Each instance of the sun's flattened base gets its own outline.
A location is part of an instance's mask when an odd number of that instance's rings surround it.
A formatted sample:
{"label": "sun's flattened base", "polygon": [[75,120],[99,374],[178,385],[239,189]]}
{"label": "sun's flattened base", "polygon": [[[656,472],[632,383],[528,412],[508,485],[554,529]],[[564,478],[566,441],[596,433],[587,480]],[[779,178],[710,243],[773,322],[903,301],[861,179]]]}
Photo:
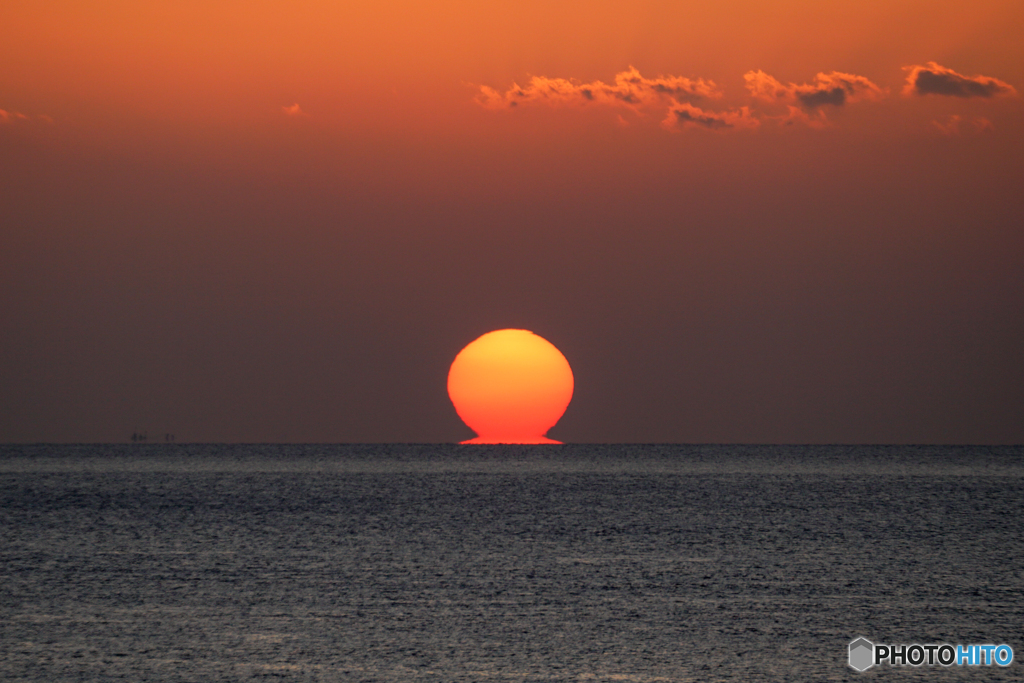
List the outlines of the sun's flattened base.
{"label": "sun's flattened base", "polygon": [[469,444],[557,444],[544,436],[560,419],[571,400],[574,384],[571,368],[562,353],[548,341],[528,330],[504,329],[487,333],[469,344],[455,357],[448,374],[448,393],[458,415],[478,437],[465,442]]}
{"label": "sun's flattened base", "polygon": [[470,444],[535,444],[551,444],[560,445],[564,443],[544,437],[505,439],[496,438],[477,437],[459,443],[463,445]]}

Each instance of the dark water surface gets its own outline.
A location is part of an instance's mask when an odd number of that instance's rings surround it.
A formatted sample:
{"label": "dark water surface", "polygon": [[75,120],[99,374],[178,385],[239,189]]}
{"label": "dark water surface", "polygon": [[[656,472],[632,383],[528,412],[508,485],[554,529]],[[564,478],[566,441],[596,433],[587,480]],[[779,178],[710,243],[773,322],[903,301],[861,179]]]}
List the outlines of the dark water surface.
{"label": "dark water surface", "polygon": [[[1024,673],[1024,448],[635,446],[487,447],[431,446],[168,446],[5,446],[0,454],[0,679],[12,681],[168,680],[455,681],[636,681],[1023,680]],[[880,643],[1008,643],[1016,655],[1011,667],[874,668],[860,675],[847,666],[847,644],[859,635]]]}

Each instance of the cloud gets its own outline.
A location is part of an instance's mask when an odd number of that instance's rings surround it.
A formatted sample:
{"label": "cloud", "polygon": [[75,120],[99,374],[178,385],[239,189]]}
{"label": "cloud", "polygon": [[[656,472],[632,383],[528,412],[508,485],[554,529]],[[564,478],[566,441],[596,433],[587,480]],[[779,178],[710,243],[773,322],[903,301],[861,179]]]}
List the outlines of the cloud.
{"label": "cloud", "polygon": [[[942,133],[947,136],[958,135],[961,131],[961,126],[965,121],[960,115],[949,115],[944,123],[937,120],[931,121],[932,125]],[[970,121],[971,131],[975,134],[980,134],[985,132],[995,130],[990,120],[984,117],[975,117]]]}
{"label": "cloud", "polygon": [[994,127],[991,121],[984,117],[975,117],[972,122],[976,133],[982,133],[988,131],[994,131]]}
{"label": "cloud", "polygon": [[0,123],[12,123],[18,120],[28,120],[28,116],[19,112],[0,109]]}
{"label": "cloud", "polygon": [[760,121],[752,115],[748,107],[722,112],[716,112],[706,111],[685,102],[681,103],[673,99],[667,116],[661,125],[669,129],[677,129],[681,126],[701,128],[711,130],[744,129],[758,128]]}
{"label": "cloud", "polygon": [[903,90],[904,95],[926,95],[930,94],[966,98],[978,97],[985,98],[1015,95],[1016,91],[1012,86],[1005,82],[995,78],[978,75],[971,77],[965,76],[934,62],[928,62],[927,66],[917,65],[903,68],[908,71],[907,83]]}
{"label": "cloud", "polygon": [[550,106],[580,106],[595,104],[623,107],[638,111],[642,108],[666,104],[670,101],[693,101],[722,97],[722,92],[713,81],[675,76],[643,77],[637,69],[631,66],[628,70],[616,74],[612,84],[596,81],[582,84],[574,79],[552,78],[541,76],[533,76],[525,87],[514,84],[504,92],[485,86],[480,86],[476,101],[482,106],[489,109],[504,109],[526,104],[542,104]]}
{"label": "cloud", "polygon": [[759,70],[747,72],[744,77],[748,91],[756,98],[764,101],[796,104],[806,110],[815,110],[827,106],[840,107],[848,103],[865,100],[876,100],[884,97],[885,91],[865,77],[841,72],[818,73],[812,84],[784,84],[765,72]]}
{"label": "cloud", "polygon": [[290,106],[283,106],[282,110],[286,115],[291,116],[306,116],[306,114],[300,107],[299,103],[295,103]]}
{"label": "cloud", "polygon": [[940,132],[946,135],[954,135],[958,133],[962,117],[958,115],[950,115],[944,123],[937,120],[933,120],[932,123]]}
{"label": "cloud", "polygon": [[[662,127],[674,131],[690,128],[721,131],[759,128],[763,125],[795,126],[821,129],[832,125],[831,112],[852,103],[878,101],[890,93],[864,76],[836,71],[817,73],[809,83],[785,83],[761,70],[750,70],[743,75],[746,89],[754,101],[748,106],[718,110],[710,109],[707,102],[722,99],[724,92],[711,80],[668,75],[648,78],[631,66],[615,75],[612,83],[534,76],[524,86],[514,83],[504,91],[481,85],[475,97],[477,104],[489,110],[509,110],[520,106],[573,107],[601,106],[620,109],[614,120],[624,128],[634,122],[660,121]],[[967,77],[930,61],[927,66],[904,67],[909,73],[904,94],[937,94],[960,97],[993,97],[1018,94],[1013,87],[998,79],[982,76]],[[992,122],[983,118],[964,119],[954,115],[945,120],[931,121],[932,127],[948,136],[968,132],[978,133],[993,130]],[[298,104],[284,108],[290,113],[299,113]],[[628,121],[622,109],[632,113]]]}
{"label": "cloud", "polygon": [[822,109],[808,110],[797,106],[787,105],[787,114],[780,116],[771,116],[765,117],[775,121],[784,126],[801,125],[817,129],[823,128],[829,125],[829,120]]}
{"label": "cloud", "polygon": [[9,124],[15,124],[23,122],[27,122],[40,121],[47,124],[54,124],[54,119],[48,115],[44,114],[28,115],[18,111],[0,109],[0,125]]}

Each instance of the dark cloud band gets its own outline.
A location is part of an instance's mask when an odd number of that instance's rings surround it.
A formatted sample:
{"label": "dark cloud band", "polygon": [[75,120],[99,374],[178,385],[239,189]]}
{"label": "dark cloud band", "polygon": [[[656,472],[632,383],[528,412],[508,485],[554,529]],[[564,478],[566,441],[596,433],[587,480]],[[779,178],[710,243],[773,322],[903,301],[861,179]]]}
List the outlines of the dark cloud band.
{"label": "dark cloud band", "polygon": [[798,84],[794,83],[784,84],[763,71],[749,71],[744,76],[747,89],[755,98],[768,102],[795,103],[808,110],[820,109],[825,106],[841,107],[849,102],[880,99],[884,94],[884,90],[863,76],[838,72],[818,73],[813,83]]}
{"label": "dark cloud band", "polygon": [[979,75],[969,77],[931,61],[925,66],[916,65],[906,68],[909,72],[903,94],[934,95],[967,98],[989,98],[1016,94],[1016,90],[1009,84],[998,79]]}

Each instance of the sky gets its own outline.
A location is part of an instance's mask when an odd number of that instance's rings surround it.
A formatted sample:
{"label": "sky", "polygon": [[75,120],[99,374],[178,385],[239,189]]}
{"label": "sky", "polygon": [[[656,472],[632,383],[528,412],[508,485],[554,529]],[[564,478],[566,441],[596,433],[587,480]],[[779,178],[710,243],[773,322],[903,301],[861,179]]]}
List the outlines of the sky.
{"label": "sky", "polygon": [[457,353],[474,338],[501,327],[533,330],[563,351],[575,374],[574,400],[549,437],[574,442],[786,443],[1023,443],[1024,431],[1024,4],[1014,0],[936,3],[915,0],[467,1],[6,0],[0,14],[0,442],[118,442],[138,431],[193,442],[453,442],[473,437],[448,400],[445,377]]}

